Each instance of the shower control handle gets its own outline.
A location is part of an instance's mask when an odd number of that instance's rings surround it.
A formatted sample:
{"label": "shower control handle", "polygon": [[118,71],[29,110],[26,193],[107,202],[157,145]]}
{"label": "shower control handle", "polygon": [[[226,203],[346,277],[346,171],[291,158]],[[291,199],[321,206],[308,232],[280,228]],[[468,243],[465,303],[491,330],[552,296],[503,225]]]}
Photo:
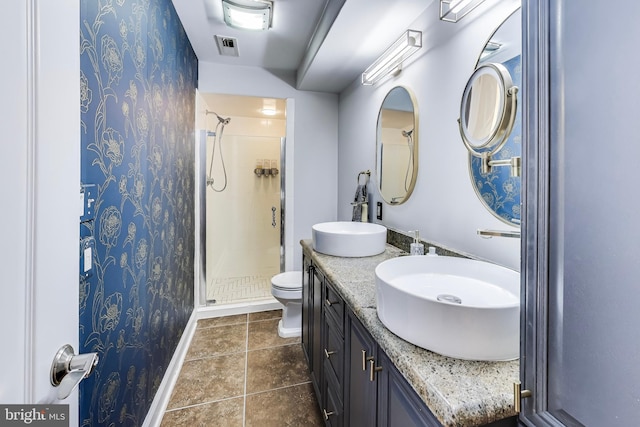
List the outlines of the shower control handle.
{"label": "shower control handle", "polygon": [[277,225],[276,220],[276,210],[277,210],[275,206],[272,206],[271,211],[272,209],[272,226],[274,229]]}

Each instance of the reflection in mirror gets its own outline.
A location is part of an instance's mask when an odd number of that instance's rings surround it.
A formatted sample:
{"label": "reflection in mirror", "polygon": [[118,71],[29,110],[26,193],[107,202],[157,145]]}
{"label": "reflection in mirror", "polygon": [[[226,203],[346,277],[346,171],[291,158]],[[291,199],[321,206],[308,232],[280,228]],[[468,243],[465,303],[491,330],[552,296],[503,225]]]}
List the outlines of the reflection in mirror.
{"label": "reflection in mirror", "polygon": [[[485,140],[493,133],[498,121],[500,115],[501,95],[499,83],[493,75],[486,73],[477,77],[473,83],[466,100],[465,107],[464,123],[474,141]],[[487,108],[482,107],[486,104]]]}
{"label": "reflection in mirror", "polygon": [[[521,218],[521,178],[512,176],[509,167],[493,167],[487,172],[482,169],[482,159],[469,154],[469,170],[474,189],[481,201],[496,217],[513,226],[519,227]],[[514,86],[521,88],[521,14],[519,8],[502,23],[490,38],[483,50],[478,61],[477,67],[490,63],[501,64],[508,72]],[[507,162],[511,159],[521,156],[521,112],[519,108],[515,110],[515,116],[513,126],[501,149],[493,155],[492,160]],[[479,126],[478,136],[482,136],[485,129]],[[520,98],[523,94],[519,91],[516,96]]]}
{"label": "reflection in mirror", "polygon": [[406,201],[412,193],[416,181],[418,160],[418,152],[417,105],[413,96],[405,87],[395,87],[388,93],[383,102],[379,112],[377,128],[377,157],[376,168],[378,180],[378,188],[383,199],[389,204],[400,204]]}

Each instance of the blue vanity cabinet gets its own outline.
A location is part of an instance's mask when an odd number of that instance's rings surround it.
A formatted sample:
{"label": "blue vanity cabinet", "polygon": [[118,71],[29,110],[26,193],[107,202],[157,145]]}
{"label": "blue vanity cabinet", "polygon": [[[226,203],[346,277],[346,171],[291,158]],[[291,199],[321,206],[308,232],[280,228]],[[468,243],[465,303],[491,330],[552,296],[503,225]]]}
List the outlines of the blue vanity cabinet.
{"label": "blue vanity cabinet", "polygon": [[368,331],[356,317],[324,273],[305,255],[303,259],[304,274],[303,293],[303,322],[302,347],[308,362],[317,399],[327,427],[428,427],[441,426],[406,380],[395,367]]}
{"label": "blue vanity cabinet", "polygon": [[312,288],[310,285],[312,282],[312,268],[311,261],[306,255],[303,259],[303,273],[302,300],[303,307],[302,314],[302,335],[301,339],[303,352],[309,367],[312,368],[312,359],[313,355],[312,348],[312,305],[313,301]]}
{"label": "blue vanity cabinet", "polygon": [[440,423],[435,417],[397,369],[369,333],[351,311],[347,315],[347,335],[346,346],[349,352],[347,397],[345,404],[348,425],[352,427],[367,427],[371,426],[386,427],[441,427]]}
{"label": "blue vanity cabinet", "polygon": [[378,379],[378,426],[386,426],[390,427],[397,426],[409,427],[428,426],[441,426],[441,424],[435,417],[407,382],[400,372],[398,371],[383,351],[379,351],[379,362],[383,369],[379,374]]}
{"label": "blue vanity cabinet", "polygon": [[311,375],[314,389],[320,405],[323,405],[321,390],[323,386],[323,379],[322,334],[322,309],[324,276],[321,271],[316,268],[308,257],[303,257],[303,289],[302,332],[302,344],[303,352],[307,360]]}
{"label": "blue vanity cabinet", "polygon": [[333,427],[343,427],[344,369],[344,302],[325,276],[322,271],[316,268],[310,258],[304,256],[303,261],[304,275],[303,279],[302,346],[310,371],[314,390],[326,425]]}
{"label": "blue vanity cabinet", "polygon": [[368,427],[376,425],[377,390],[376,374],[375,370],[372,382],[369,370],[371,362],[376,363],[377,351],[377,345],[375,341],[349,309],[347,316],[346,341],[345,345],[348,356],[346,364],[346,371],[347,382],[345,403],[347,424],[351,427]]}
{"label": "blue vanity cabinet", "polygon": [[322,333],[322,357],[324,358],[323,375],[322,403],[321,407],[326,426],[337,427],[350,424],[344,422],[344,362],[345,358],[344,319],[344,302],[334,289],[329,280],[325,278],[323,287],[324,299],[322,312],[323,316]]}
{"label": "blue vanity cabinet", "polygon": [[322,310],[323,292],[324,276],[319,269],[312,267],[312,278],[313,306],[312,316],[313,321],[312,326],[312,344],[313,348],[312,367],[312,375],[316,388],[320,387],[323,381],[322,374],[323,361],[322,354]]}

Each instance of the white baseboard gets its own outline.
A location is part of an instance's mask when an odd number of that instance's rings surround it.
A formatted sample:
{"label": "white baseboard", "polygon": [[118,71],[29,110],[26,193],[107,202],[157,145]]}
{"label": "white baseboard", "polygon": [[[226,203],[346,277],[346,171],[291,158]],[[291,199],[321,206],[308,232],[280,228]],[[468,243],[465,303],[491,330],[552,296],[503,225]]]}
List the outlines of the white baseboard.
{"label": "white baseboard", "polygon": [[143,423],[142,427],[159,427],[161,423],[182,366],[186,355],[195,332],[198,318],[197,311],[194,310],[188,322],[163,378]]}
{"label": "white baseboard", "polygon": [[233,315],[244,314],[278,309],[282,309],[284,307],[274,298],[271,298],[263,300],[230,304],[225,304],[200,307],[196,308],[198,319],[202,319],[219,317]]}

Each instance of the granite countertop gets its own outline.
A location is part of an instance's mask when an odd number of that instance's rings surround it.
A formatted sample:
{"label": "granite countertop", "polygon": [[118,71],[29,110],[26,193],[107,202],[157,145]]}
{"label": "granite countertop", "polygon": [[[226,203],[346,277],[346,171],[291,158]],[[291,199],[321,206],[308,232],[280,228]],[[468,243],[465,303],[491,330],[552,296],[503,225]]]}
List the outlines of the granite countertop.
{"label": "granite countertop", "polygon": [[515,415],[513,404],[513,383],[519,379],[519,361],[499,362],[484,362],[460,360],[440,355],[418,347],[400,338],[388,330],[378,318],[376,308],[375,267],[381,262],[404,254],[402,250],[387,244],[385,252],[377,256],[358,258],[348,258],[329,256],[313,251],[311,240],[301,240],[303,251],[320,267],[354,313],[437,418],[445,426],[478,426]]}

